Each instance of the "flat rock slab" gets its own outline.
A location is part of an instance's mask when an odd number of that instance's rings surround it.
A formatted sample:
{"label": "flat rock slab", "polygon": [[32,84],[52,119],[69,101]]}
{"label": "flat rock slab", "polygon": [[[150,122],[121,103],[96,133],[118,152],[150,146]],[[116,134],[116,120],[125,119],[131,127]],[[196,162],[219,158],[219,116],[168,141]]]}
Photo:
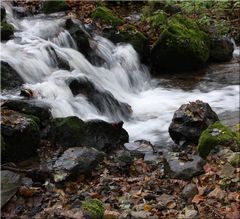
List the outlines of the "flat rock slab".
{"label": "flat rock slab", "polygon": [[196,155],[190,155],[189,157],[189,161],[183,161],[179,160],[178,153],[169,152],[166,156],[165,154],[165,163],[164,167],[165,173],[169,175],[172,178],[174,178],[183,180],[187,180],[202,173],[203,171],[203,166],[205,163],[205,162],[200,156]]}

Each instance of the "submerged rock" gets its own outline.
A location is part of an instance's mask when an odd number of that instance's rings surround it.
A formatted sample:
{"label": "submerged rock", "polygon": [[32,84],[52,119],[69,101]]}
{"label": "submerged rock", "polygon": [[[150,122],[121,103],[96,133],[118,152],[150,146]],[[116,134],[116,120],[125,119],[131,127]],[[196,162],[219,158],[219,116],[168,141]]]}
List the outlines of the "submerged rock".
{"label": "submerged rock", "polygon": [[151,53],[151,65],[154,72],[165,71],[191,71],[199,68],[203,66],[207,61],[209,57],[209,46],[208,48],[209,41],[207,36],[204,32],[200,30],[195,22],[189,18],[188,18],[178,14],[171,17],[168,21],[166,26],[160,35],[158,40],[153,46]]}
{"label": "submerged rock", "polygon": [[8,108],[8,109],[12,110],[29,115],[32,115],[38,117],[42,125],[43,126],[44,126],[52,119],[52,115],[50,111],[50,106],[40,101],[34,100],[7,100],[7,101],[3,103],[2,107]]}
{"label": "submerged rock", "polygon": [[7,62],[1,61],[1,89],[11,89],[20,87],[24,82],[22,78],[19,75]]}
{"label": "submerged rock", "polygon": [[64,0],[60,0],[56,1],[43,1],[43,5],[42,8],[44,13],[47,14],[63,11],[64,11],[68,10],[68,6],[66,1]]}
{"label": "submerged rock", "polygon": [[55,182],[59,182],[67,179],[70,177],[76,177],[82,174],[89,176],[94,168],[102,161],[104,157],[104,153],[97,150],[93,148],[81,147],[76,147],[74,148],[70,148],[65,151],[56,161],[53,166],[53,174],[54,180]]}
{"label": "submerged rock", "polygon": [[85,122],[78,118],[79,117],[71,116],[70,117],[53,119],[51,127],[51,133],[50,133],[52,140],[56,143],[65,147],[87,146],[97,148],[95,149],[106,151],[110,151],[115,149],[119,146],[129,141],[128,133],[122,128],[122,122],[114,124],[108,123],[104,121],[100,120],[92,120]]}
{"label": "submerged rock", "polygon": [[221,37],[223,38],[212,38],[210,42],[210,59],[217,62],[224,62],[229,61],[231,60],[233,56],[234,46],[232,42],[229,38],[225,37]]}
{"label": "submerged rock", "polygon": [[12,161],[23,160],[28,158],[35,153],[40,142],[40,133],[38,123],[39,122],[38,118],[20,113],[10,110],[2,109],[1,114],[1,133],[5,143],[5,150],[3,155],[2,153],[2,160]]}
{"label": "submerged rock", "polygon": [[6,170],[1,170],[1,207],[2,207],[13,197],[20,187],[21,185],[21,177],[19,174]]}
{"label": "submerged rock", "polygon": [[93,83],[86,78],[77,78],[79,79],[74,79],[69,81],[69,86],[71,90],[74,95],[82,94],[86,96],[89,102],[91,103],[103,114],[113,118],[117,120],[128,119],[131,115],[132,111],[130,106],[126,103],[121,102],[116,99],[115,98],[110,92],[106,91],[101,91],[98,89],[96,87]]}
{"label": "submerged rock", "polygon": [[203,132],[202,133],[199,139],[198,150],[200,156],[204,158],[206,158],[210,151],[215,148],[215,147],[220,145],[230,147],[231,150],[236,151],[240,151],[240,140],[237,136],[236,132],[233,131],[229,128],[225,126],[221,123],[219,122],[215,122],[215,123],[211,125]]}
{"label": "submerged rock", "polygon": [[165,163],[164,168],[165,172],[169,177],[184,180],[186,180],[190,179],[195,176],[200,175],[203,171],[203,166],[205,163],[205,162],[201,157],[197,155],[193,155],[189,156],[189,161],[180,161],[177,153],[169,152],[165,157]]}
{"label": "submerged rock", "polygon": [[184,104],[176,111],[175,112],[171,123],[169,128],[169,132],[170,136],[174,141],[177,144],[181,144],[179,145],[185,144],[183,143],[189,144],[193,143],[197,145],[198,144],[198,140],[202,132],[210,125],[219,120],[217,115],[211,108],[208,104],[198,100],[197,101],[188,103],[189,104]]}

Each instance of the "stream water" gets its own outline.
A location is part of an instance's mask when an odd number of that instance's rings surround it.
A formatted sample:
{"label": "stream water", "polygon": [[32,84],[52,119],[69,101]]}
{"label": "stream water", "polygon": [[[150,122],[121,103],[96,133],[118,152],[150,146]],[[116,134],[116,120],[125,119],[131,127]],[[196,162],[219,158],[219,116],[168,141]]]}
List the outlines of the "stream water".
{"label": "stream water", "polygon": [[[63,28],[66,17],[57,14],[49,16],[39,15],[32,17],[27,17],[21,20],[14,18],[11,8],[6,6],[8,21],[13,24],[16,30],[13,39],[1,44],[1,52],[0,59],[9,63],[25,81],[24,87],[33,90],[34,97],[51,105],[53,117],[62,117],[75,115],[84,120],[93,119],[102,119],[108,121],[124,120],[120,114],[117,118],[109,112],[101,114],[96,107],[87,101],[87,98],[83,95],[74,96],[66,82],[69,78],[86,77],[101,91],[109,91],[118,100],[129,104],[133,111],[131,118],[124,122],[124,127],[128,132],[131,140],[144,139],[149,140],[154,143],[168,140],[168,128],[174,112],[182,104],[199,99],[208,103],[218,114],[226,112],[239,112],[239,64],[236,59],[229,63],[218,65],[212,65],[206,70],[192,74],[173,75],[156,78],[151,78],[148,68],[140,63],[138,55],[131,45],[123,44],[115,45],[108,40],[99,36],[94,36],[91,43],[94,47],[95,51],[106,62],[100,66],[92,64],[81,53],[76,50],[76,45],[68,31]],[[53,47],[58,57],[68,62],[70,66],[70,71],[57,68],[55,61],[55,55],[48,51]],[[19,91],[8,93],[1,92],[1,99],[14,98],[19,98]],[[237,58],[240,51],[236,49],[234,54]]]}

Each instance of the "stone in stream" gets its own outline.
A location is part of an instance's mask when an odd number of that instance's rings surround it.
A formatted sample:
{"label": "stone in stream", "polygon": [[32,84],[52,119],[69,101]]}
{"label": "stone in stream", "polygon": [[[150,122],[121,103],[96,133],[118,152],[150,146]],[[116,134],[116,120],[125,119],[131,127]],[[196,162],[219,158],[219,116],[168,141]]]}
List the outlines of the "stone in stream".
{"label": "stone in stream", "polygon": [[59,0],[57,1],[43,1],[42,8],[44,13],[47,14],[63,11],[69,10],[67,9],[69,8],[67,2],[64,0]]}
{"label": "stone in stream", "polygon": [[3,103],[2,107],[12,110],[29,115],[32,115],[38,117],[42,126],[46,126],[52,118],[52,115],[50,110],[50,106],[47,104],[37,100],[19,100],[15,99],[17,100],[8,100]]}
{"label": "stone in stream", "polygon": [[52,120],[51,127],[50,135],[52,140],[56,143],[65,147],[87,146],[96,148],[101,151],[111,151],[115,149],[119,146],[124,144],[124,143],[128,142],[129,138],[128,133],[122,128],[123,122],[115,123],[110,123],[100,120],[91,120],[85,122],[78,118],[79,117],[71,116],[70,117],[60,118],[56,118]]}
{"label": "stone in stream", "polygon": [[21,185],[21,177],[19,174],[6,170],[1,170],[1,207],[2,207],[13,197],[20,187]]}
{"label": "stone in stream", "polygon": [[171,123],[169,128],[169,132],[170,136],[174,141],[177,144],[183,145],[184,144],[198,144],[198,140],[201,134],[204,130],[208,128],[208,126],[219,120],[217,115],[211,108],[208,103],[205,103],[199,100],[196,100],[198,101],[187,103],[189,104],[184,104],[176,111],[175,112]]}
{"label": "stone in stream", "polygon": [[165,161],[164,168],[165,174],[167,174],[170,178],[174,178],[184,180],[188,180],[195,176],[200,175],[203,171],[203,166],[205,163],[205,162],[200,156],[196,155],[189,155],[189,160],[187,161],[183,161],[179,160],[179,158],[178,153],[168,152],[165,156]]}
{"label": "stone in stream", "polygon": [[67,81],[71,90],[74,95],[82,94],[86,96],[89,102],[93,104],[101,113],[109,117],[111,117],[118,121],[124,118],[125,119],[129,119],[132,113],[131,107],[126,103],[121,102],[116,99],[109,91],[100,91],[90,80],[85,77],[81,78],[77,78],[71,79]]}
{"label": "stone in stream", "polygon": [[55,182],[60,182],[72,177],[76,177],[80,175],[81,174],[83,174],[87,176],[91,175],[92,170],[102,161],[104,157],[104,153],[97,150],[93,148],[85,147],[73,147],[75,148],[70,148],[65,151],[64,152],[56,161],[53,166],[53,177]]}
{"label": "stone in stream", "polygon": [[215,37],[211,39],[210,44],[210,59],[217,62],[224,62],[229,61],[231,60],[233,56],[234,46],[232,42],[229,38],[225,37],[217,38],[219,37]]}
{"label": "stone in stream", "polygon": [[1,133],[4,143],[4,147],[1,148],[2,156],[2,160],[11,161],[15,161],[27,159],[35,153],[40,142],[40,132],[38,122],[39,124],[39,119],[36,117],[24,114],[10,110],[2,109],[1,112]]}

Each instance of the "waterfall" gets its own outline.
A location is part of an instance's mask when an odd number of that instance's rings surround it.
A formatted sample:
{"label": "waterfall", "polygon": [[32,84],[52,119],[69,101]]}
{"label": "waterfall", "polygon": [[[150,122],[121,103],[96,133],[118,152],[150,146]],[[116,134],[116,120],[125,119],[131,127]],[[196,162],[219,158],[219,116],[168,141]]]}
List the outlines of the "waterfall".
{"label": "waterfall", "polygon": [[[216,89],[210,87],[205,91],[201,91],[197,88],[190,91],[184,91],[180,89],[172,88],[167,88],[159,85],[159,79],[151,79],[148,68],[140,63],[138,55],[131,45],[127,44],[114,44],[108,40],[100,36],[93,36],[90,40],[90,44],[96,55],[102,58],[104,62],[100,67],[93,64],[82,54],[77,49],[76,44],[68,31],[64,29],[64,23],[67,18],[63,16],[49,16],[45,18],[41,15],[31,17],[27,17],[21,20],[14,18],[10,7],[6,7],[7,11],[7,19],[17,30],[14,35],[14,39],[1,43],[1,52],[0,59],[6,62],[18,72],[25,82],[24,87],[33,91],[35,98],[51,105],[52,113],[54,117],[63,117],[73,115],[77,116],[84,120],[93,119],[102,119],[108,121],[115,121],[124,120],[124,128],[126,128],[132,140],[143,139],[149,140],[154,143],[168,137],[167,130],[174,112],[181,104],[199,99],[209,103],[218,114],[227,110],[238,110],[239,104],[239,85],[231,85]],[[132,114],[129,119],[125,119],[121,114],[111,113],[111,111],[102,112],[83,94],[73,95],[68,83],[69,79],[74,79],[84,78],[90,81],[94,86],[97,91],[107,94],[121,103],[125,103],[131,106],[132,110]],[[57,65],[57,58],[60,58],[69,65],[70,70],[62,69]],[[101,104],[107,104],[106,101]]]}

